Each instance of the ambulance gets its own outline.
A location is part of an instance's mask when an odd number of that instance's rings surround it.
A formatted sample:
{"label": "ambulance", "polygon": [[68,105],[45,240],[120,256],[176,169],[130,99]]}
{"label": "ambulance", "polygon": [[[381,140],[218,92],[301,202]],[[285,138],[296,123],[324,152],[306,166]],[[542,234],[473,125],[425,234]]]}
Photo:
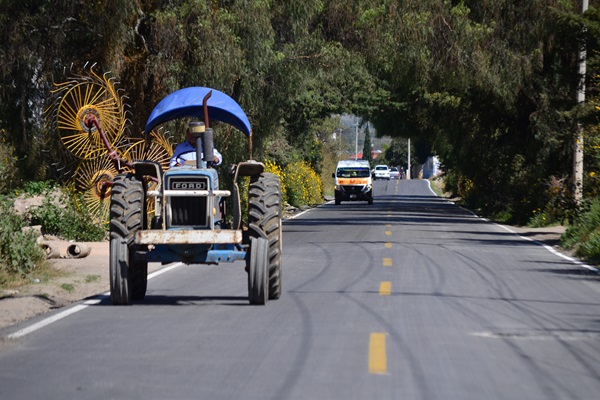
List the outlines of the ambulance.
{"label": "ambulance", "polygon": [[332,175],[335,180],[335,204],[338,205],[343,201],[366,201],[370,204],[373,204],[373,191],[370,167],[368,160],[343,160],[338,162],[336,172]]}

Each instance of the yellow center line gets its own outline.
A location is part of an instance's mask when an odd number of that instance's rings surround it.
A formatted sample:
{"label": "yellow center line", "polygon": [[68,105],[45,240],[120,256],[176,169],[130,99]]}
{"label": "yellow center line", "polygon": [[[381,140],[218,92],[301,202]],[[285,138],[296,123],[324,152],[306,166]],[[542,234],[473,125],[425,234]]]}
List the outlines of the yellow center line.
{"label": "yellow center line", "polygon": [[386,236],[387,235],[391,235],[393,233],[390,231],[385,231]]}
{"label": "yellow center line", "polygon": [[381,296],[387,296],[391,295],[391,282],[387,281],[385,281],[380,283],[380,287],[379,292]]}
{"label": "yellow center line", "polygon": [[383,374],[387,373],[386,345],[386,333],[371,333],[370,337],[369,346],[369,372],[372,374]]}
{"label": "yellow center line", "polygon": [[387,258],[383,258],[383,266],[386,267],[391,267],[393,265],[392,262],[392,258],[385,257]]}
{"label": "yellow center line", "polygon": [[392,247],[392,243],[390,242],[386,242],[385,244],[385,248],[390,248]]}

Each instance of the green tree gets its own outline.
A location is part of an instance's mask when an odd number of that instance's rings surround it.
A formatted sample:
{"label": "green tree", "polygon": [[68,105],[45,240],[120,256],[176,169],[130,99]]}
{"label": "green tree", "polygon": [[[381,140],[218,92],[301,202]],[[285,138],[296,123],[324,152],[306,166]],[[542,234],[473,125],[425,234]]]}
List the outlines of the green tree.
{"label": "green tree", "polygon": [[[168,93],[185,86],[210,86],[233,96],[248,114],[253,128],[254,157],[274,155],[284,163],[305,161],[319,171],[328,144],[319,139],[319,125],[333,114],[353,114],[373,123],[376,134],[412,140],[418,160],[431,153],[439,154],[445,166],[472,187],[467,200],[476,207],[497,211],[510,208],[515,221],[523,222],[531,212],[548,201],[541,182],[571,174],[571,138],[577,123],[596,124],[594,110],[574,104],[577,76],[575,68],[578,45],[589,45],[590,74],[597,72],[598,0],[592,0],[587,14],[581,17],[576,0],[536,0],[516,2],[512,0],[423,0],[419,1],[371,0],[270,1],[258,0],[218,1],[146,1],[68,2],[3,0],[0,5],[0,126],[7,146],[14,147],[19,166],[26,178],[64,177],[72,167],[58,157],[61,144],[40,118],[51,96],[52,83],[68,77],[71,64],[80,69],[86,62],[97,63],[100,71],[110,71],[120,81],[130,107],[130,131],[140,133],[153,106]],[[232,162],[248,156],[247,141],[236,131],[220,126],[215,140]],[[176,123],[166,125],[177,141],[183,128]]]}

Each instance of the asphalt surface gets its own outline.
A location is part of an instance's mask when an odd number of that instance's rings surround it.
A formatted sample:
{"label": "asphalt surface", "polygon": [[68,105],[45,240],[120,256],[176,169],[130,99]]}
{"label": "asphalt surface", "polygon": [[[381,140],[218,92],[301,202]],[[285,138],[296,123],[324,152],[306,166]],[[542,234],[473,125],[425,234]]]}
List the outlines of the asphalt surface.
{"label": "asphalt surface", "polygon": [[179,266],[150,279],[146,300],[129,307],[113,307],[105,297],[82,306],[74,313],[30,333],[9,330],[0,349],[0,398],[7,399],[344,399],[591,399],[600,394],[600,278],[598,273],[578,265],[432,194],[426,181],[376,181],[374,204],[358,203],[326,204],[284,223],[283,297],[264,306],[248,306],[246,277],[242,263],[214,266]]}

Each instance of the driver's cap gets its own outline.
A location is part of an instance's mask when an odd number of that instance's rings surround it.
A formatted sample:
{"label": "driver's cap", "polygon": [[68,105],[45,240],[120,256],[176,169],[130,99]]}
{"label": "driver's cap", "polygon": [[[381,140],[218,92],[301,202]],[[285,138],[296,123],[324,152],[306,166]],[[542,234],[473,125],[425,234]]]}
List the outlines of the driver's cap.
{"label": "driver's cap", "polygon": [[188,129],[189,129],[191,133],[200,133],[205,132],[205,125],[203,122],[199,121],[190,121],[188,125]]}

